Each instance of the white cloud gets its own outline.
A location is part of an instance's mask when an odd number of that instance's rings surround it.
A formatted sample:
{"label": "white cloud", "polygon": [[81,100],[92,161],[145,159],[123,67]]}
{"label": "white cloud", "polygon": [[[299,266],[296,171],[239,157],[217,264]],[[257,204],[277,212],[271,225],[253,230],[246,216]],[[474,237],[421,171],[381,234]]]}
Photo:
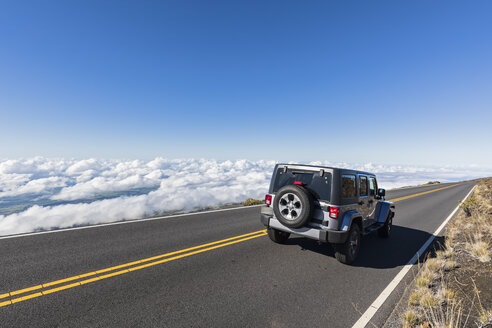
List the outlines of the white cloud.
{"label": "white cloud", "polygon": [[88,160],[84,160],[78,161],[71,165],[66,169],[66,174],[71,175],[75,175],[83,173],[89,171],[98,171],[103,166],[95,159],[86,159]]}
{"label": "white cloud", "polygon": [[[50,159],[37,157],[32,159],[0,161],[0,200],[4,197],[21,197],[26,194],[40,195],[48,199],[59,201],[79,201],[110,192],[122,192],[139,188],[152,188],[150,192],[141,195],[99,200],[88,203],[65,204],[54,206],[32,206],[23,212],[0,216],[0,235],[4,235],[57,228],[117,221],[127,219],[135,219],[168,211],[180,210],[185,211],[234,202],[240,202],[249,197],[262,199],[267,190],[275,161],[221,161],[198,159],[171,160],[162,158],[157,158],[151,161],[129,161],[88,159],[84,160]],[[430,180],[453,181],[488,175],[492,171],[475,167],[424,167],[397,165],[357,164],[326,162],[312,162],[328,166],[347,167],[376,173],[381,187],[389,188],[420,184]]]}

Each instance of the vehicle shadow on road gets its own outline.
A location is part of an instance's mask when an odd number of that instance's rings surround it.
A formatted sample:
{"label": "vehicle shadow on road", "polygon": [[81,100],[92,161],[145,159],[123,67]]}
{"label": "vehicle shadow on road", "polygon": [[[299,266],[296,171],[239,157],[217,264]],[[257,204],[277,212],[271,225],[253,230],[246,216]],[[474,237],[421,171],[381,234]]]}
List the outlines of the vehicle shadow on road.
{"label": "vehicle shadow on road", "polygon": [[[359,254],[356,260],[351,265],[357,267],[384,268],[393,268],[407,264],[408,262],[427,240],[432,235],[425,231],[394,225],[390,238],[380,238],[377,233],[374,233],[363,237]],[[334,250],[330,245],[324,244],[320,244],[315,241],[304,238],[294,238],[287,240],[288,245],[299,245],[303,251],[313,251],[328,256],[334,257]],[[436,237],[434,243],[444,244],[444,239],[441,237]]]}

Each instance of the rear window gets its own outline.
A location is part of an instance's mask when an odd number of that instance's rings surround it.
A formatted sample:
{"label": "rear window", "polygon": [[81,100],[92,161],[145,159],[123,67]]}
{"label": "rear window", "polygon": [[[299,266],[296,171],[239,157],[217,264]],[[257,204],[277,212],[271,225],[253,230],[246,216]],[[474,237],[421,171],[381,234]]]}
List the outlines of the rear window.
{"label": "rear window", "polygon": [[331,184],[331,174],[326,171],[322,177],[318,171],[315,172],[311,171],[288,169],[285,173],[283,168],[278,168],[276,172],[272,188],[271,193],[275,193],[281,188],[286,185],[290,185],[294,184],[294,181],[299,181],[303,183],[305,187],[311,190],[317,199],[328,201],[330,200]]}

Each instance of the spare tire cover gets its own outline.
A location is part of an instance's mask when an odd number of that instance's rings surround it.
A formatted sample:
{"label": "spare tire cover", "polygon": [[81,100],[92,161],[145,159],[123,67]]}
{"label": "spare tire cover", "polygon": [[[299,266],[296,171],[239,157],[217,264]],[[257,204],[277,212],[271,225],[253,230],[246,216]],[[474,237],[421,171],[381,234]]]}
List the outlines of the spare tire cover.
{"label": "spare tire cover", "polygon": [[284,225],[291,228],[299,228],[307,224],[310,219],[313,212],[313,202],[311,194],[302,186],[292,185],[288,185],[283,187],[276,193],[273,204],[273,208],[276,218]]}

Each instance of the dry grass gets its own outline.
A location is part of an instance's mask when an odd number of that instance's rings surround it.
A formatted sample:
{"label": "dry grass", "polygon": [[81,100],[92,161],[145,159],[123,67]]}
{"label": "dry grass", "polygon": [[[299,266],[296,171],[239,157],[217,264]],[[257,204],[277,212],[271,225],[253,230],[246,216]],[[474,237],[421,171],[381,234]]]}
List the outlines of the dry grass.
{"label": "dry grass", "polygon": [[433,273],[438,272],[441,266],[441,262],[442,262],[440,258],[428,258],[426,262],[426,269],[428,269],[430,273]]}
{"label": "dry grass", "polygon": [[406,324],[407,327],[412,327],[416,326],[419,322],[419,318],[415,312],[411,310],[409,310],[403,314],[403,317],[404,325]]}
{"label": "dry grass", "polygon": [[417,286],[421,288],[426,288],[431,286],[432,282],[436,275],[437,271],[431,271],[429,268],[425,267],[424,268],[419,274],[417,277],[416,282]]}
{"label": "dry grass", "polygon": [[439,298],[435,296],[432,292],[428,291],[424,293],[423,293],[421,298],[420,300],[420,304],[421,306],[429,308],[429,307],[433,307],[437,306],[440,302]]}
{"label": "dry grass", "polygon": [[450,271],[458,267],[458,263],[454,260],[450,259],[445,259],[443,267],[444,271]]}
{"label": "dry grass", "polygon": [[[408,304],[410,308],[401,316],[403,327],[444,327],[449,328],[470,326],[485,327],[488,322],[492,328],[492,310],[490,302],[487,306],[483,304],[480,293],[473,280],[474,289],[466,288],[465,293],[467,307],[464,306],[463,288],[456,287],[456,283],[450,282],[448,278],[453,271],[461,267],[460,261],[464,258],[467,266],[471,260],[478,265],[490,262],[492,255],[492,178],[481,180],[468,200],[460,204],[461,210],[455,219],[450,222],[447,227],[445,241],[440,250],[436,251],[434,259],[427,257],[425,261],[418,266],[419,270],[415,278],[414,288],[409,295]],[[491,273],[488,278],[492,277]]]}
{"label": "dry grass", "polygon": [[423,318],[419,320],[429,323],[426,325],[429,327],[455,328],[459,328],[463,327],[463,308],[459,302],[453,302],[448,302],[443,306],[434,307],[427,309],[423,312]]}
{"label": "dry grass", "polygon": [[463,211],[453,223],[448,230],[449,247],[456,247],[456,240],[459,233],[465,233],[466,237],[465,248],[469,253],[473,257],[484,263],[490,261],[492,253],[491,247],[492,233],[492,179],[484,179],[476,188],[472,196],[467,200],[461,203],[460,207]]}
{"label": "dry grass", "polygon": [[452,247],[448,246],[445,247],[447,247],[444,253],[444,258],[448,259],[454,257],[455,255],[455,253]]}
{"label": "dry grass", "polygon": [[484,308],[480,296],[480,292],[477,287],[474,280],[472,278],[472,280],[474,287],[474,291],[476,296],[478,300],[479,310],[479,324],[484,325],[490,323],[492,326],[492,309],[488,309]]}
{"label": "dry grass", "polygon": [[249,198],[243,202],[242,203],[243,206],[247,206],[258,205],[264,204],[264,201],[251,198]]}
{"label": "dry grass", "polygon": [[449,247],[449,245],[443,250],[437,250],[436,253],[436,257],[442,259],[448,259],[454,256],[455,254],[455,253],[452,248]]}
{"label": "dry grass", "polygon": [[440,291],[439,291],[438,295],[443,301],[447,301],[448,302],[456,298],[456,292],[446,287],[441,287]]}
{"label": "dry grass", "polygon": [[492,326],[492,310],[486,310],[480,313],[479,322],[480,325],[484,326],[488,324],[491,326]]}
{"label": "dry grass", "polygon": [[480,240],[471,244],[471,254],[475,257],[480,261],[482,262],[486,262],[490,261],[490,253],[489,248],[490,250],[490,246],[487,242]]}
{"label": "dry grass", "polygon": [[428,181],[428,182],[423,185],[439,184],[441,182],[439,181]]}
{"label": "dry grass", "polygon": [[420,305],[420,300],[422,296],[422,289],[418,289],[420,290],[415,291],[410,294],[408,304],[411,306],[416,306]]}
{"label": "dry grass", "polygon": [[472,197],[470,197],[470,198],[460,204],[460,208],[464,211],[465,215],[468,217],[472,216],[472,214],[477,208],[478,204],[476,198]]}

